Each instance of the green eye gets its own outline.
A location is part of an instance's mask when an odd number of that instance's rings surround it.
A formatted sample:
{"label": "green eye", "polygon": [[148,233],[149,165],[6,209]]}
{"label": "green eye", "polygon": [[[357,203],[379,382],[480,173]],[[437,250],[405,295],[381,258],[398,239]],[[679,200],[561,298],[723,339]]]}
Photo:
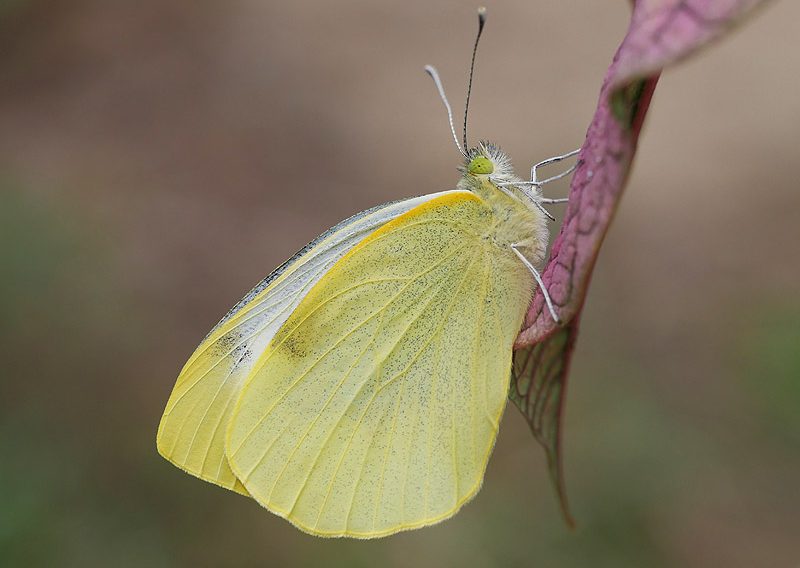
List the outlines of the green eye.
{"label": "green eye", "polygon": [[493,164],[491,160],[483,156],[479,156],[471,160],[468,166],[468,172],[471,174],[489,174],[493,173],[494,169]]}

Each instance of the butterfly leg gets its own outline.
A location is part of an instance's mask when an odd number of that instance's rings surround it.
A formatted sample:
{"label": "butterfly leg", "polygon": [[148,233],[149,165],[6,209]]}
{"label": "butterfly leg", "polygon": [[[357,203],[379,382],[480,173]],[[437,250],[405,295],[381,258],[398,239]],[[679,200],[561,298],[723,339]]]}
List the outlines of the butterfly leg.
{"label": "butterfly leg", "polygon": [[512,244],[511,248],[530,272],[533,276],[542,292],[547,306],[553,320],[557,323],[562,323],[555,311],[553,303],[540,275],[538,271],[522,252],[519,250],[518,245]]}
{"label": "butterfly leg", "polygon": [[[540,181],[538,178],[538,169],[544,166],[559,162],[576,155],[580,152],[580,148],[565,154],[544,160],[534,165],[531,169],[531,176],[530,185],[538,189],[544,185],[567,176],[574,172],[578,164],[574,164],[566,170],[560,173]],[[537,208],[552,220],[556,220],[549,212],[545,210],[542,204],[558,204],[568,202],[567,198],[556,199],[550,198],[545,198],[537,191],[532,198]]]}
{"label": "butterfly leg", "polygon": [[555,221],[556,219],[551,213],[544,208],[542,204],[543,200],[540,198],[531,197],[531,200],[534,205],[538,209],[547,217],[552,221]]}
{"label": "butterfly leg", "polygon": [[495,182],[497,187],[505,192],[511,197],[515,197],[511,192],[505,189],[506,186],[514,186],[519,188],[534,205],[538,209],[548,218],[553,222],[557,219],[543,207],[543,204],[558,204],[568,202],[566,198],[555,199],[542,197],[540,193],[540,188],[544,185],[567,176],[574,172],[578,164],[573,165],[565,171],[546,179],[538,181],[538,169],[544,166],[556,163],[576,155],[580,152],[580,148],[564,154],[544,160],[534,165],[531,169],[531,180],[519,182]]}
{"label": "butterfly leg", "polygon": [[561,173],[541,181],[538,180],[538,168],[556,163],[576,155],[580,152],[580,148],[577,149],[562,155],[546,159],[532,166],[530,175],[532,176],[530,180],[532,184],[540,186],[562,178],[572,173],[576,168],[578,164],[575,164],[565,171]]}

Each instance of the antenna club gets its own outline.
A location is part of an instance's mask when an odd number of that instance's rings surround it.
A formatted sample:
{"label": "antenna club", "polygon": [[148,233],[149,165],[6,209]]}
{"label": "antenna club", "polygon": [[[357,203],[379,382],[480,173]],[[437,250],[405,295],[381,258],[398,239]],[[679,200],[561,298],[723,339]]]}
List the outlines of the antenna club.
{"label": "antenna club", "polygon": [[487,11],[486,7],[483,6],[478,8],[479,28],[483,27],[486,21],[487,17]]}

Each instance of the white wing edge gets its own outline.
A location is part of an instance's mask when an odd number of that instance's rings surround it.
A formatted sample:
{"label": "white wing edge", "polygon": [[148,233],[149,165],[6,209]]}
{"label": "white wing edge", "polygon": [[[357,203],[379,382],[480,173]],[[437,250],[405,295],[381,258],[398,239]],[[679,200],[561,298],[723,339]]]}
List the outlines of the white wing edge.
{"label": "white wing edge", "polygon": [[[426,202],[443,195],[462,192],[464,190],[449,190],[401,200],[385,203],[360,212],[342,221],[313,240],[272,272],[247,293],[212,329],[206,337],[209,337],[228,322],[232,322],[245,306],[255,301],[257,305],[273,299],[283,303],[288,309],[269,326],[268,338],[263,346],[262,350],[313,286],[326,274],[330,267],[346,254],[367,236],[388,222]],[[285,303],[287,299],[293,300]]]}

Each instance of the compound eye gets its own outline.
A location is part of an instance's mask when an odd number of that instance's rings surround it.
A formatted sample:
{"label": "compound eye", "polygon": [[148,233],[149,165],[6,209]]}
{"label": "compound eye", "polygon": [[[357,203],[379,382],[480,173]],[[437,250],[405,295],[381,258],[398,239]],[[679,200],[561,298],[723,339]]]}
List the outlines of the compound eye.
{"label": "compound eye", "polygon": [[475,175],[484,175],[493,173],[494,167],[491,160],[483,156],[479,156],[471,160],[468,166],[468,173]]}

